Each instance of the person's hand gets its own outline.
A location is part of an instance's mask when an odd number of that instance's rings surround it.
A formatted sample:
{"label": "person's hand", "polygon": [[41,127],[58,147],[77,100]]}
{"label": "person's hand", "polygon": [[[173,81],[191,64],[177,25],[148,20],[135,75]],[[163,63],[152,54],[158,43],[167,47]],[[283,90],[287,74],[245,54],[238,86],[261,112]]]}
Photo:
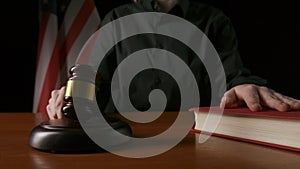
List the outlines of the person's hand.
{"label": "person's hand", "polygon": [[255,85],[253,84],[242,84],[244,85],[239,85],[227,91],[224,95],[221,102],[220,106],[223,108],[231,108],[240,107],[246,104],[250,110],[255,111],[259,111],[263,109],[263,107],[267,107],[273,109],[284,112],[285,111],[296,110],[300,110],[300,100],[295,99],[281,94],[269,88]]}
{"label": "person's hand", "polygon": [[47,113],[49,117],[51,120],[55,119],[59,119],[63,118],[62,112],[61,109],[64,103],[63,97],[64,98],[65,87],[64,86],[57,90],[53,90],[51,93],[51,97],[48,102],[48,104],[46,108],[47,109]]}

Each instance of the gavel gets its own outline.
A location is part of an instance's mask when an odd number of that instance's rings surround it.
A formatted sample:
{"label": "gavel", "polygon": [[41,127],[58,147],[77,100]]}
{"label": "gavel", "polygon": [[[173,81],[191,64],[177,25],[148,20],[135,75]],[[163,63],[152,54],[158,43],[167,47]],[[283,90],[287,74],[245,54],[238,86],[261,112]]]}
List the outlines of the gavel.
{"label": "gavel", "polygon": [[[58,153],[81,153],[88,152],[103,151],[103,149],[99,146],[86,134],[81,125],[77,115],[78,111],[84,113],[84,117],[83,121],[98,117],[94,115],[98,112],[95,104],[96,100],[96,94],[99,89],[95,84],[95,81],[99,80],[100,76],[88,65],[75,65],[70,70],[71,75],[67,82],[64,97],[65,102],[61,110],[65,118],[45,121],[32,129],[29,138],[29,142],[30,146],[38,150],[47,152]],[[123,121],[115,117],[112,117],[106,114],[102,113],[107,122],[112,128],[120,133],[128,136],[132,136],[132,131],[129,125]],[[81,101],[78,109],[75,109],[74,102],[74,98]]]}

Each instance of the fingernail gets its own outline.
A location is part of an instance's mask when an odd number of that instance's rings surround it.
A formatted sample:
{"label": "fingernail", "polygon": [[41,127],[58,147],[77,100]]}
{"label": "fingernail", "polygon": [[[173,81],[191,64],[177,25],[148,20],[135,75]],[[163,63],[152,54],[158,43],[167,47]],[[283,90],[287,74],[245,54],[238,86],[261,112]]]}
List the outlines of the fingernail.
{"label": "fingernail", "polygon": [[221,100],[220,106],[221,108],[225,108],[226,102],[226,97],[223,97]]}
{"label": "fingernail", "polygon": [[252,107],[255,111],[259,111],[262,110],[262,106],[260,104],[256,103],[252,105]]}
{"label": "fingernail", "polygon": [[284,111],[282,112],[289,111],[291,108],[291,106],[283,102],[281,103],[281,107],[280,111]]}

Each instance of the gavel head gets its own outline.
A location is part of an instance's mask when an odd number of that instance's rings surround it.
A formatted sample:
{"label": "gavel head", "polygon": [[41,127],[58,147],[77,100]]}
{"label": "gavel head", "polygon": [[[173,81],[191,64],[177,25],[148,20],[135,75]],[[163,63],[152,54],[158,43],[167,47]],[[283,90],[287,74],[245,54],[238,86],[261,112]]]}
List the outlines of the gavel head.
{"label": "gavel head", "polygon": [[80,111],[84,111],[88,114],[93,114],[93,111],[95,111],[95,105],[92,103],[95,103],[96,98],[96,94],[97,88],[95,84],[95,79],[97,75],[97,72],[93,70],[91,66],[87,65],[74,65],[70,70],[70,76],[67,82],[66,87],[64,98],[65,103],[63,107],[62,108],[62,113],[63,113],[65,117],[72,119],[77,120],[77,116],[75,110],[73,100],[75,96],[77,100],[78,98],[82,104],[80,110]]}

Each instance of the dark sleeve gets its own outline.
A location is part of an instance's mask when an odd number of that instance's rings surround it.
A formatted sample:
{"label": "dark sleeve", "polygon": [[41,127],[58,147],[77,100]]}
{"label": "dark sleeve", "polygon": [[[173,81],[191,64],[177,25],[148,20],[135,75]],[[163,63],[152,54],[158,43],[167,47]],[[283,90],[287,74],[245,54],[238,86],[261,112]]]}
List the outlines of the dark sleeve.
{"label": "dark sleeve", "polygon": [[267,86],[268,84],[267,80],[251,74],[250,70],[244,67],[238,50],[238,45],[236,35],[232,24],[229,18],[222,13],[224,12],[219,12],[215,17],[212,26],[213,36],[212,34],[213,43],[220,56],[225,71],[227,83],[227,90],[238,85],[245,84],[254,84],[262,86]]}

